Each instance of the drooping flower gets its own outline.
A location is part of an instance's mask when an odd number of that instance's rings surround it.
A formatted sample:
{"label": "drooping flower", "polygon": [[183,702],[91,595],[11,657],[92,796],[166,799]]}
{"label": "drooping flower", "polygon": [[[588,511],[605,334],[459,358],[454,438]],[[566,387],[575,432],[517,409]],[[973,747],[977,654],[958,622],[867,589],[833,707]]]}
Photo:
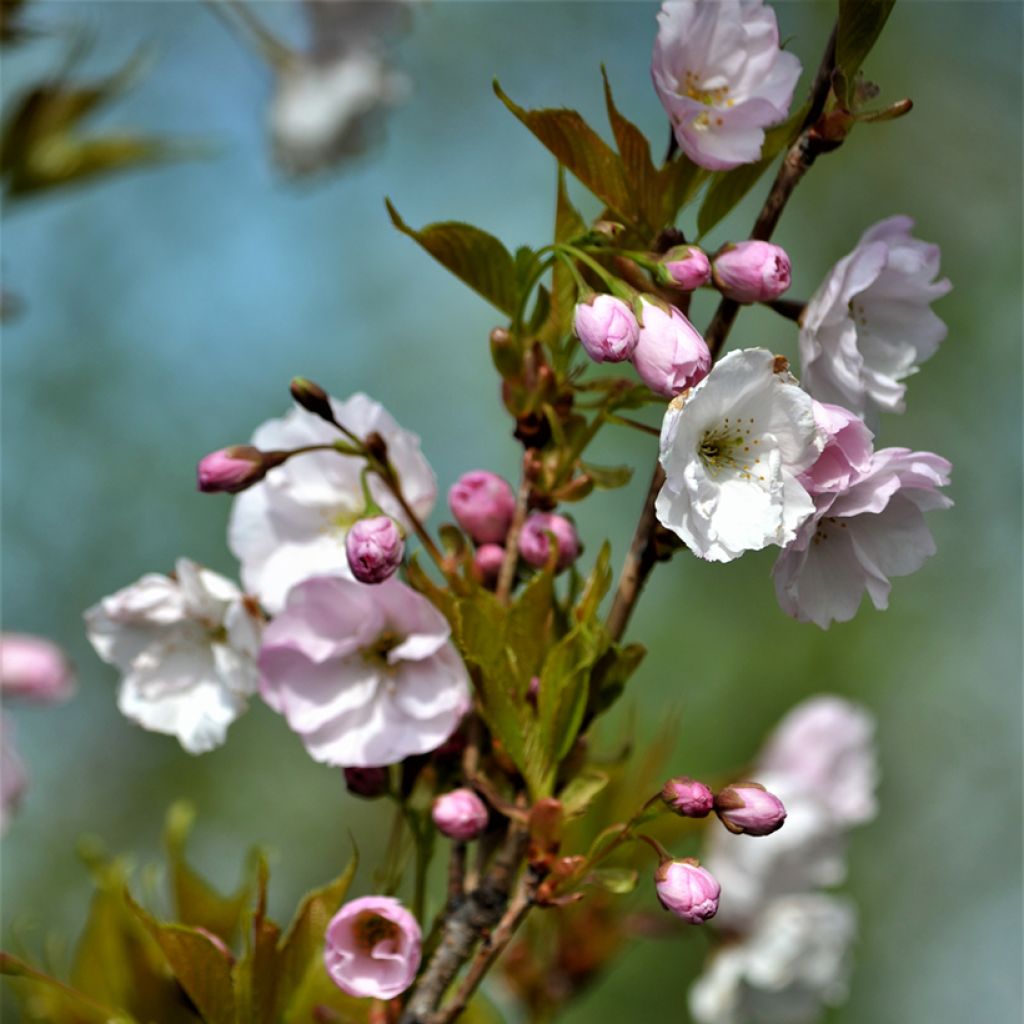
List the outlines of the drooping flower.
{"label": "drooping flower", "polygon": [[704,339],[690,321],[675,307],[665,308],[641,297],[642,322],[638,342],[632,356],[633,366],[646,385],[657,394],[670,398],[693,386],[707,374],[711,364],[710,352]]}
{"label": "drooping flower", "polygon": [[637,346],[639,327],[636,317],[628,304],[621,299],[607,294],[596,294],[576,305],[574,315],[574,332],[590,358],[597,362],[620,362],[629,358]]}
{"label": "drooping flower", "polygon": [[[311,576],[325,574],[350,575],[344,541],[346,533],[366,511],[361,479],[366,459],[330,451],[301,454],[268,472],[266,479],[234,498],[228,533],[229,548],[241,562],[242,582],[271,613],[281,609],[290,586]],[[337,420],[360,439],[375,431],[387,442],[388,457],[398,474],[411,509],[422,519],[430,513],[437,493],[433,471],[421,453],[419,438],[401,428],[380,404],[359,393],[343,402],[332,399],[331,407]],[[293,408],[282,418],[267,421],[253,434],[252,445],[265,450],[285,450],[313,444],[330,444],[342,438],[337,429],[303,408]],[[375,503],[407,530],[411,527],[392,495],[374,474],[368,484]]]}
{"label": "drooping flower", "polygon": [[75,681],[74,674],[66,656],[60,647],[43,637],[28,634],[4,633],[0,635],[0,694],[5,702],[13,699],[22,700],[37,704],[51,704],[67,700],[74,691]]}
{"label": "drooping flower", "polygon": [[694,1020],[701,1024],[810,1024],[820,1019],[823,1007],[839,1005],[846,997],[850,966],[850,953],[856,932],[856,913],[849,901],[828,895],[808,892],[775,901],[751,930],[738,941],[724,945],[714,955],[690,991],[689,1002]]}
{"label": "drooping flower", "polygon": [[689,923],[700,924],[714,916],[717,912],[721,887],[710,872],[691,859],[667,860],[656,870],[655,879],[657,896],[663,907]]}
{"label": "drooping flower", "polygon": [[338,577],[314,577],[292,588],[284,610],[267,626],[259,658],[261,692],[266,702],[285,717],[314,760],[340,766],[370,767],[390,764],[437,748],[454,732],[469,704],[469,678],[465,667],[449,640],[450,628],[440,612],[424,597],[394,578],[372,587]]}
{"label": "drooping flower", "polygon": [[764,129],[785,120],[802,67],[796,56],[780,50],[775,12],[758,0],[681,0],[662,4],[652,62],[653,84],[671,121],[676,140],[684,154],[700,166],[716,171],[759,160],[765,136]]}
{"label": "drooping flower", "polygon": [[815,512],[779,557],[773,570],[777,596],[782,610],[796,619],[826,628],[834,621],[844,622],[854,617],[865,591],[879,611],[887,608],[891,578],[915,573],[936,550],[924,516],[926,510],[949,507],[953,502],[937,490],[948,483],[950,463],[936,454],[889,447],[873,454],[868,470],[853,478],[848,488],[836,494],[824,493],[815,496]]}
{"label": "drooping flower", "polygon": [[400,530],[394,520],[387,516],[377,516],[358,520],[346,535],[346,550],[349,568],[357,581],[368,584],[377,584],[393,575],[401,564],[405,545]]}
{"label": "drooping flower", "polygon": [[347,994],[359,998],[392,999],[410,986],[415,978],[421,959],[421,928],[413,916],[395,897],[365,896],[346,903],[330,921],[325,934],[324,964],[331,980]]}
{"label": "drooping flower", "polygon": [[575,527],[571,521],[564,517],[555,513],[534,512],[528,517],[522,528],[519,539],[520,554],[527,563],[536,567],[545,566],[550,555],[550,537],[554,537],[558,551],[556,561],[556,571],[560,572],[572,564],[582,551]]}
{"label": "drooping flower", "polygon": [[713,277],[716,287],[726,296],[740,303],[769,302],[780,297],[790,287],[791,267],[789,257],[781,247],[764,241],[750,240],[726,246],[716,257],[713,266]]}
{"label": "drooping flower", "polygon": [[85,613],[87,636],[101,658],[119,669],[123,676],[117,704],[122,713],[148,730],[176,736],[185,750],[198,755],[223,743],[228,726],[246,709],[248,696],[257,688],[256,658],[262,621],[233,582],[183,557],[176,562],[175,577],[149,573],[135,583],[103,599]]}
{"label": "drooping flower", "polygon": [[948,279],[937,280],[940,260],[940,247],[912,238],[913,219],[898,215],[878,223],[864,233],[856,248],[834,266],[803,312],[800,334],[801,371],[804,384],[819,401],[837,403],[874,423],[879,411],[904,412],[905,380],[936,351],[948,330],[929,305],[951,289]]}
{"label": "drooping flower", "polygon": [[515,496],[509,483],[498,475],[486,470],[475,470],[463,474],[449,490],[449,506],[458,523],[476,544],[503,544],[515,513],[516,501]]}
{"label": "drooping flower", "polygon": [[678,535],[697,556],[713,561],[731,561],[747,550],[758,550],[770,544],[786,545],[814,510],[814,504],[798,477],[816,461],[825,439],[816,426],[811,400],[777,359],[766,349],[747,349],[728,353],[696,387],[670,403],[662,425],[660,459],[667,478],[655,504],[658,522]]}
{"label": "drooping flower", "polygon": [[489,818],[487,807],[473,790],[463,787],[439,795],[434,801],[432,808],[432,819],[435,825],[442,834],[459,842],[467,842],[478,838],[486,828]]}

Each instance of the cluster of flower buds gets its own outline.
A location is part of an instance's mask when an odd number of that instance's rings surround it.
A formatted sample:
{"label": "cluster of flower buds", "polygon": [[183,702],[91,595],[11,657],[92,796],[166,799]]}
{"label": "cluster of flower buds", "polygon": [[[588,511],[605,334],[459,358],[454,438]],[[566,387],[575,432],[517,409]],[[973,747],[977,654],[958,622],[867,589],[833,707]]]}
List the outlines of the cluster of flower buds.
{"label": "cluster of flower buds", "polygon": [[[475,544],[474,564],[479,578],[484,585],[492,588],[496,586],[506,557],[506,543],[516,511],[516,499],[511,487],[503,478],[487,470],[475,470],[464,474],[449,490],[449,505],[457,522]],[[562,571],[574,562],[582,550],[575,527],[566,517],[551,512],[533,512],[525,520],[518,536],[518,553],[527,564],[536,567],[544,567],[551,556],[551,537],[557,547],[556,571]]]}

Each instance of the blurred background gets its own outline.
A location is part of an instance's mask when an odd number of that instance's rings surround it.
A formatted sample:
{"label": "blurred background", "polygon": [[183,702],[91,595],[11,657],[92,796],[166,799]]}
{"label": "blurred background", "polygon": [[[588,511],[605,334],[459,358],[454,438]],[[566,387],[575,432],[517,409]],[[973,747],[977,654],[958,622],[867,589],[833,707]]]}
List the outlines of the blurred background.
{"label": "blurred background", "polygon": [[[388,59],[409,81],[373,146],[336,169],[295,181],[269,159],[266,124],[275,76],[256,50],[201,3],[33,3],[32,22],[47,33],[4,53],[4,105],[60,62],[76,32],[92,39],[77,71],[105,75],[148,45],[151,65],[143,78],[94,120],[96,131],[120,127],[203,143],[204,155],[6,204],[1,279],[19,308],[3,328],[3,628],[45,634],[67,647],[79,670],[79,694],[61,709],[13,712],[17,743],[30,772],[30,791],[1,848],[4,944],[37,948],[51,935],[72,936],[84,921],[91,885],[74,849],[83,834],[154,861],[168,804],[185,795],[199,807],[194,858],[220,884],[234,884],[244,851],[256,841],[273,851],[271,912],[286,919],[302,891],[333,876],[347,857],[349,829],[360,839],[365,887],[385,831],[375,808],[346,795],[340,772],[314,764],[281,719],[258,704],[231,728],[226,747],[197,759],[171,739],[142,732],[116,712],[116,673],[97,659],[83,637],[82,610],[148,571],[168,571],[181,553],[235,576],[224,538],[230,499],[196,493],[193,465],[206,451],[246,440],[255,426],[288,408],[288,379],[302,373],[342,396],[365,389],[421,436],[443,492],[463,470],[485,466],[512,475],[518,454],[497,394],[485,338],[499,316],[389,225],[382,198],[388,194],[410,224],[463,218],[517,246],[550,238],[556,164],[491,94],[493,76],[523,106],[572,106],[605,132],[599,65],[604,61],[620,107],[661,147],[667,132],[648,72],[657,5],[642,3],[452,3],[417,4],[406,32],[395,34]],[[798,189],[775,237],[794,261],[793,298],[806,298],[869,224],[897,212],[916,217],[918,237],[940,244],[953,292],[936,306],[950,333],[938,355],[910,382],[907,415],[885,419],[878,442],[934,450],[953,460],[953,510],[930,517],[940,552],[916,576],[895,581],[890,609],[823,632],[784,617],[773,596],[770,550],[722,567],[681,558],[655,575],[632,630],[651,650],[614,718],[643,741],[674,706],[681,718],[672,768],[694,775],[722,773],[749,759],[772,724],[799,699],[826,690],[863,702],[878,716],[883,774],[880,819],[854,834],[849,885],[862,917],[852,998],[830,1021],[962,1022],[1019,1020],[1021,944],[1021,6],[1015,3],[899,3],[865,69],[889,101],[910,95],[916,107],[903,121],[858,129],[837,155],[823,157]],[[684,1018],[679,981],[703,956],[704,942],[636,940],[613,971],[565,1016],[569,1022]],[[591,551],[609,534],[620,562],[643,496],[654,440],[633,433],[603,439],[600,462],[637,464],[635,484],[589,501],[582,528]],[[813,71],[828,32],[833,4],[778,4],[781,36]],[[743,312],[731,344],[765,345],[796,357],[795,326],[765,310]],[[299,4],[258,3],[258,14],[284,39],[304,40]],[[745,238],[768,180],[706,242]],[[589,215],[597,208],[577,187],[573,195]]]}

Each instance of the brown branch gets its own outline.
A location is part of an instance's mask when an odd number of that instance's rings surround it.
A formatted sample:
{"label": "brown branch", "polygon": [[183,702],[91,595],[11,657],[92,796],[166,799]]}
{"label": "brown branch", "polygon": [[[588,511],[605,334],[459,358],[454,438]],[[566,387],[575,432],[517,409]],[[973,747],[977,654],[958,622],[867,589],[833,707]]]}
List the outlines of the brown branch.
{"label": "brown branch", "polygon": [[806,303],[796,300],[780,299],[776,299],[763,304],[783,317],[793,321],[799,323],[805,309]]}

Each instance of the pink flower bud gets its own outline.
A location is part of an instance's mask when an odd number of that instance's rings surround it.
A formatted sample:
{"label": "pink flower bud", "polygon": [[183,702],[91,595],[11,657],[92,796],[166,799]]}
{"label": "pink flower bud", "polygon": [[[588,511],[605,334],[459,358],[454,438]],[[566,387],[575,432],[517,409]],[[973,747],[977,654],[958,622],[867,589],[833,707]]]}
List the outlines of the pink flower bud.
{"label": "pink flower bud", "polygon": [[421,928],[413,916],[395,897],[367,896],[346,903],[328,923],[325,938],[324,961],[329,978],[345,993],[358,998],[392,999],[410,986],[415,978],[421,959]]}
{"label": "pink flower bud", "polygon": [[716,286],[724,295],[740,303],[766,302],[776,299],[789,288],[791,279],[791,268],[788,255],[780,247],[767,242],[753,240],[727,246],[714,260],[713,277]]}
{"label": "pink flower bud", "polygon": [[389,774],[386,767],[345,767],[343,771],[347,789],[353,795],[369,799],[378,797],[387,793],[389,782]]}
{"label": "pink flower bud", "polygon": [[0,692],[5,700],[15,698],[46,704],[60,702],[70,697],[74,689],[74,675],[62,650],[56,645],[44,638],[26,634],[6,633],[0,636]]}
{"label": "pink flower bud", "polygon": [[355,578],[362,583],[373,584],[381,583],[393,575],[401,563],[404,552],[404,542],[397,524],[387,515],[358,520],[350,529],[345,540],[348,564]]}
{"label": "pink flower bud", "polygon": [[714,805],[714,796],[711,790],[703,783],[685,776],[669,779],[665,784],[661,793],[663,801],[677,813],[683,816],[697,818],[707,817]]}
{"label": "pink flower bud", "polygon": [[711,278],[711,264],[707,255],[696,246],[683,245],[672,248],[662,258],[663,276],[666,281],[686,291],[693,291],[708,283]]}
{"label": "pink flower bud", "polygon": [[505,558],[505,549],[497,544],[490,543],[479,546],[474,555],[474,566],[484,586],[493,589],[497,584],[502,566]]}
{"label": "pink flower bud", "polygon": [[742,782],[725,787],[715,798],[715,809],[720,819],[729,831],[754,836],[765,836],[777,831],[785,821],[786,811],[780,799],[758,784],[751,782]]}
{"label": "pink flower bud", "polygon": [[547,562],[550,552],[550,543],[549,534],[554,536],[558,551],[556,566],[556,571],[560,572],[573,563],[580,553],[580,546],[575,527],[568,519],[557,514],[536,512],[529,516],[523,526],[519,539],[520,552],[525,561],[534,567],[543,567]]}
{"label": "pink flower bud", "polygon": [[576,305],[574,319],[574,331],[589,356],[596,362],[619,362],[630,358],[637,344],[639,333],[637,319],[626,302],[608,294],[597,294]]}
{"label": "pink flower bud", "polygon": [[657,896],[663,907],[691,924],[700,924],[714,916],[718,909],[720,886],[713,876],[693,859],[666,860],[655,872],[655,880]]}
{"label": "pink flower bud", "polygon": [[201,459],[197,467],[198,490],[205,493],[237,493],[244,490],[263,479],[269,467],[265,465],[263,453],[253,446],[245,445],[237,445],[210,453]]}
{"label": "pink flower bud", "polygon": [[641,299],[643,324],[638,343],[632,357],[633,366],[645,384],[654,392],[664,397],[671,397],[693,386],[706,376],[711,366],[710,352],[702,336],[686,317],[673,306],[667,311],[660,306],[645,299]]}
{"label": "pink flower bud", "polygon": [[509,484],[499,476],[486,470],[476,470],[464,474],[449,490],[449,506],[458,523],[477,544],[503,543],[514,516],[516,502],[514,494]]}
{"label": "pink flower bud", "polygon": [[439,831],[449,838],[462,842],[470,841],[479,837],[486,828],[489,816],[487,808],[475,792],[467,788],[460,788],[438,796],[433,803],[432,818]]}

